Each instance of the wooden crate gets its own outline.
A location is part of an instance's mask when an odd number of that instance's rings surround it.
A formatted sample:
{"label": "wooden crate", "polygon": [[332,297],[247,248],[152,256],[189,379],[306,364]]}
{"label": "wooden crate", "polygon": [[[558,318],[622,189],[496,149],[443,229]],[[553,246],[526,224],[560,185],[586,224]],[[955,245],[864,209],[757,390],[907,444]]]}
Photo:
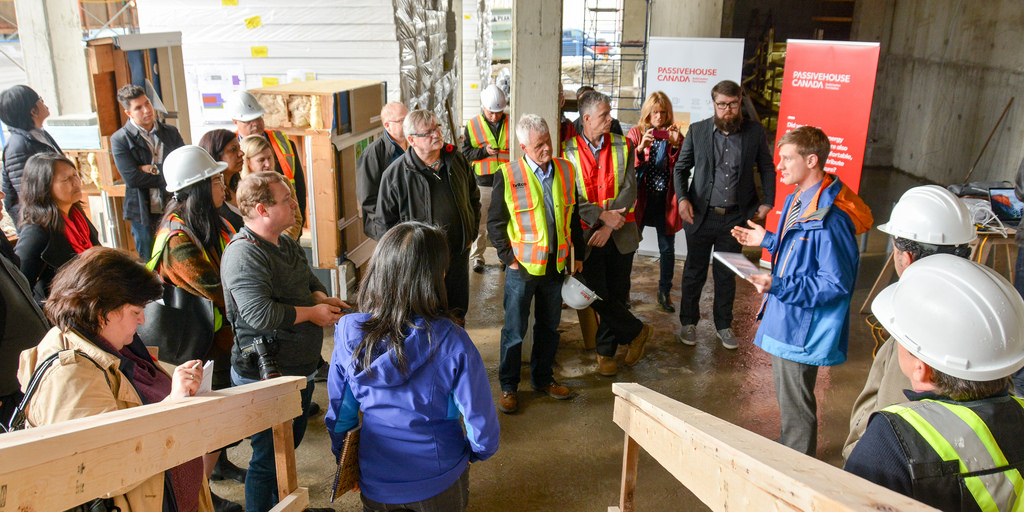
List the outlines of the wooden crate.
{"label": "wooden crate", "polygon": [[[356,163],[362,149],[383,132],[379,114],[385,100],[386,90],[384,82],[345,80],[324,80],[291,83],[251,90],[267,111],[264,119],[267,129],[280,130],[289,136],[303,154],[303,164],[307,185],[307,199],[311,236],[313,243],[313,267],[337,270],[347,259],[359,268],[365,267],[376,243],[364,235],[356,192]],[[338,287],[345,291],[347,283],[341,282]]]}

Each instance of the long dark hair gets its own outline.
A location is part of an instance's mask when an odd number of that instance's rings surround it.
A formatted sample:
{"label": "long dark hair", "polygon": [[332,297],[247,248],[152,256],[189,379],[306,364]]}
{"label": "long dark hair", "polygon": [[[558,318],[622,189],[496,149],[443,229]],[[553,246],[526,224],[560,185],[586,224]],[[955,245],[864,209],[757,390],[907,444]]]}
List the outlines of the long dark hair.
{"label": "long dark hair", "polygon": [[444,277],[449,261],[449,256],[445,234],[439,229],[421,222],[405,222],[394,227],[385,233],[375,251],[359,289],[358,302],[361,311],[369,314],[370,318],[362,325],[363,339],[352,353],[357,370],[369,369],[374,359],[389,351],[396,367],[405,375],[409,370],[404,347],[405,338],[414,326],[414,317],[419,317],[428,323],[441,318],[449,318]]}
{"label": "long dark hair", "polygon": [[173,214],[177,214],[188,228],[198,237],[198,241],[207,252],[219,258],[222,251],[220,244],[220,232],[224,227],[224,223],[217,209],[214,205],[212,194],[212,180],[221,178],[218,175],[193,184],[175,192],[170,203],[166,206],[163,221],[164,223]]}
{"label": "long dark hair", "polygon": [[[21,205],[20,209],[21,225],[36,224],[46,229],[50,234],[59,233],[63,234],[65,228],[64,217],[53,196],[52,189],[56,168],[59,163],[63,163],[73,168],[77,173],[77,168],[71,160],[60,154],[46,152],[33,155],[25,164],[21,187]],[[82,211],[81,205],[76,203],[70,208]]]}
{"label": "long dark hair", "polygon": [[141,306],[162,296],[163,287],[159,278],[126,252],[112,248],[94,247],[85,251],[62,267],[53,280],[49,299],[45,303],[44,310],[51,323],[64,331],[75,327],[89,337],[99,332],[101,321],[110,313],[127,304]]}

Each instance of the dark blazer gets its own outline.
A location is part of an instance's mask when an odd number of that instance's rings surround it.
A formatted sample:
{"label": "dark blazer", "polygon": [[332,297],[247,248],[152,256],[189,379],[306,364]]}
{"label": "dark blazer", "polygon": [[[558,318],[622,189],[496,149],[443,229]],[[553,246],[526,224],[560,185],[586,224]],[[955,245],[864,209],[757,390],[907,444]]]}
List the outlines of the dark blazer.
{"label": "dark blazer", "polygon": [[401,148],[394,143],[385,131],[363,151],[357,163],[357,174],[356,191],[361,210],[364,234],[377,241],[383,236],[384,232],[378,232],[376,222],[377,200],[381,179],[384,171],[400,154]]}
{"label": "dark blazer", "polygon": [[28,131],[15,127],[9,127],[11,136],[3,149],[2,189],[5,195],[4,204],[10,217],[16,226],[20,223],[19,213],[20,209],[19,200],[24,165],[31,156],[40,153],[52,152],[61,153],[61,149],[50,135],[45,130],[41,131],[50,144],[48,145],[35,139]]}
{"label": "dark blazer", "polygon": [[[162,189],[165,201],[171,196],[166,191],[166,184],[162,171],[162,166],[158,165],[161,170],[161,174],[153,175],[139,170],[139,166],[152,164],[152,152],[135,125],[130,120],[111,136],[111,153],[118,171],[124,180],[126,187],[123,211],[124,219],[135,222],[150,221],[150,188]],[[164,157],[185,144],[176,127],[157,121],[156,135],[164,144]]]}
{"label": "dark blazer", "polygon": [[[685,138],[673,171],[675,189],[678,201],[689,200],[693,206],[694,224],[683,223],[683,229],[689,233],[696,232],[706,215],[712,191],[715,172],[713,131],[714,127],[713,117],[691,124]],[[738,133],[742,135],[742,157],[737,197],[737,202],[747,219],[752,218],[760,205],[774,205],[776,175],[771,151],[762,124],[749,120],[744,120]],[[754,172],[760,173],[763,198],[758,198],[754,180]]]}
{"label": "dark blazer", "polygon": [[[57,272],[63,265],[77,256],[63,232],[54,236],[43,226],[36,224],[25,224],[21,229],[15,251],[21,260],[20,269],[33,289],[33,295],[36,300],[41,303],[48,297],[51,283]],[[86,217],[93,246],[99,246],[98,232],[89,219]]]}

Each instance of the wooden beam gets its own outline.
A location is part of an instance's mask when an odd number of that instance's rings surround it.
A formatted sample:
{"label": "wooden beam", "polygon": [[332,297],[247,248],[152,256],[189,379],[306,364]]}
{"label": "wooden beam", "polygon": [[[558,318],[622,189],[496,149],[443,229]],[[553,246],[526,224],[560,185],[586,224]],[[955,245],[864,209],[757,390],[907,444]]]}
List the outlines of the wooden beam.
{"label": "wooden beam", "polygon": [[306,510],[309,504],[308,488],[297,488],[295,491],[281,499],[278,504],[271,509],[270,512],[301,512]]}
{"label": "wooden beam", "polygon": [[623,456],[623,468],[620,489],[620,498],[619,509],[623,512],[633,512],[635,505],[635,494],[637,477],[638,461],[640,449],[639,444],[626,433],[625,438]]}
{"label": "wooden beam", "polygon": [[247,385],[230,388],[175,402],[163,402],[0,435],[0,496],[6,497],[0,505],[0,512],[12,510],[64,510],[99,496],[129,489],[148,477],[242,438],[289,420],[301,413],[300,391],[307,383],[303,377],[284,377]]}
{"label": "wooden beam", "polygon": [[278,496],[287,496],[298,487],[295,466],[293,423],[291,419],[273,427],[273,438],[275,454],[275,462],[277,470],[278,490]]}
{"label": "wooden beam", "polygon": [[915,500],[869,482],[819,460],[804,455],[754,433],[634,383],[617,383],[612,385],[616,398],[613,416],[615,422],[669,472],[713,511],[771,509],[777,511],[823,510],[828,511],[868,511],[887,510],[916,511],[935,510]]}

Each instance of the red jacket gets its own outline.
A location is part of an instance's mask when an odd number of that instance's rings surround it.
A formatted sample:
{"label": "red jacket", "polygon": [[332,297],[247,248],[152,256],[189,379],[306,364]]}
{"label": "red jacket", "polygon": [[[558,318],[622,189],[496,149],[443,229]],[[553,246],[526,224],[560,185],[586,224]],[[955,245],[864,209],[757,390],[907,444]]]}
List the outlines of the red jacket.
{"label": "red jacket", "polygon": [[[638,226],[642,226],[647,203],[647,190],[646,181],[648,174],[639,170],[648,163],[650,147],[640,150],[639,145],[644,133],[639,126],[633,126],[626,136],[632,145],[637,148],[635,152],[635,166],[637,170],[637,198],[634,211]],[[667,167],[669,171],[669,177],[667,185],[665,208],[665,228],[666,234],[674,234],[682,229],[682,222],[678,212],[678,203],[674,187],[674,181],[671,176],[679,153],[679,147],[675,147],[668,145]]]}

